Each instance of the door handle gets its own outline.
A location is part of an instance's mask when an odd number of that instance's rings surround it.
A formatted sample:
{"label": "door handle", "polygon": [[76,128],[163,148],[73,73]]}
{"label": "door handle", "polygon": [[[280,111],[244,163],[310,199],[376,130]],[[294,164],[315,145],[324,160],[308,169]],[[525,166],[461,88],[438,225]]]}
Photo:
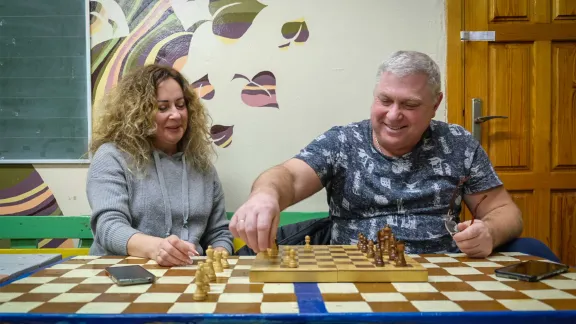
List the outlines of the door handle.
{"label": "door handle", "polygon": [[472,98],[472,133],[475,139],[479,142],[481,141],[481,124],[487,121],[492,119],[501,118],[505,119],[509,117],[507,116],[494,115],[488,116],[482,116],[482,100],[478,98]]}

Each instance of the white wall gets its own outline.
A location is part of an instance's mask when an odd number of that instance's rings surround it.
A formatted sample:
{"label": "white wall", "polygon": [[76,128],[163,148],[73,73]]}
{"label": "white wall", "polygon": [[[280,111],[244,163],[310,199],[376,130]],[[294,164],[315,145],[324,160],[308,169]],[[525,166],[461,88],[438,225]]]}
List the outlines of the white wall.
{"label": "white wall", "polygon": [[[387,55],[399,49],[418,50],[429,54],[435,59],[445,74],[446,46],[444,0],[269,0],[261,1],[269,6],[257,18],[244,37],[232,45],[225,45],[202,27],[195,33],[188,63],[182,70],[192,81],[208,73],[217,93],[215,99],[205,102],[216,124],[235,125],[232,145],[224,149],[218,148],[219,155],[216,164],[224,185],[228,211],[234,211],[246,198],[253,180],[264,170],[291,157],[318,135],[332,126],[368,118],[376,68]],[[89,214],[90,210],[85,195],[86,167],[34,165],[52,191],[65,215]],[[230,81],[233,73],[240,73],[250,77],[263,70],[271,71],[276,75],[279,109],[249,107],[240,100],[240,92],[245,82]],[[310,36],[307,42],[298,46],[291,45],[287,50],[279,50],[276,46],[285,42],[279,31],[284,22],[303,18],[308,25]],[[289,209],[295,211],[320,211],[327,210],[323,191]],[[447,120],[444,102],[439,109],[436,119]]]}

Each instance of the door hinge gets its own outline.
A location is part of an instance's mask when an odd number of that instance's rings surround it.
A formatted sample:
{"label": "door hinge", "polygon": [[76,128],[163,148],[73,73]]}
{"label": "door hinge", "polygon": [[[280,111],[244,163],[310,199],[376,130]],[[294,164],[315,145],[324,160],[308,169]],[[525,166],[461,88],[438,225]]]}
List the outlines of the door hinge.
{"label": "door hinge", "polygon": [[461,41],[495,41],[495,31],[461,31],[460,33],[460,37]]}

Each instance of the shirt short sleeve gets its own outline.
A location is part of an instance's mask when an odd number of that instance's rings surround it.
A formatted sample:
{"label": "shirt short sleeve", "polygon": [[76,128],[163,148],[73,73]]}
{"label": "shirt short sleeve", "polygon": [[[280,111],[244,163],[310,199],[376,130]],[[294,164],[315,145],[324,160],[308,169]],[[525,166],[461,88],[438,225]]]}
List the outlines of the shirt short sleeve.
{"label": "shirt short sleeve", "polygon": [[335,176],[339,164],[339,160],[342,156],[341,149],[341,145],[345,140],[345,135],[341,126],[335,126],[317,137],[313,140],[297,154],[294,157],[307,163],[316,173],[324,186]]}
{"label": "shirt short sleeve", "polygon": [[502,185],[503,184],[493,167],[488,155],[481,145],[475,141],[475,145],[471,148],[467,148],[465,152],[465,166],[468,172],[468,177],[469,177],[464,186],[464,190],[465,194],[471,194],[488,190]]}

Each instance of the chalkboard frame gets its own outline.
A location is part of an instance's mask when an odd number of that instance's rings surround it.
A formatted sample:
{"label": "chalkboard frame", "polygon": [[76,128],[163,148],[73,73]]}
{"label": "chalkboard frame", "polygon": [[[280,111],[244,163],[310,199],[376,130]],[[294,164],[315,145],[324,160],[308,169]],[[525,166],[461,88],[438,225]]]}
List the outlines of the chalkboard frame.
{"label": "chalkboard frame", "polygon": [[76,159],[24,159],[18,159],[0,158],[0,165],[31,164],[64,165],[62,164],[71,165],[75,164],[82,165],[90,164],[92,157],[88,150],[92,139],[92,91],[91,68],[91,46],[90,23],[90,8],[89,1],[82,1],[84,4],[84,8],[83,12],[85,25],[84,24],[85,32],[85,48],[86,52],[85,59],[86,87],[86,103],[87,141],[86,152],[80,156],[83,157]]}

